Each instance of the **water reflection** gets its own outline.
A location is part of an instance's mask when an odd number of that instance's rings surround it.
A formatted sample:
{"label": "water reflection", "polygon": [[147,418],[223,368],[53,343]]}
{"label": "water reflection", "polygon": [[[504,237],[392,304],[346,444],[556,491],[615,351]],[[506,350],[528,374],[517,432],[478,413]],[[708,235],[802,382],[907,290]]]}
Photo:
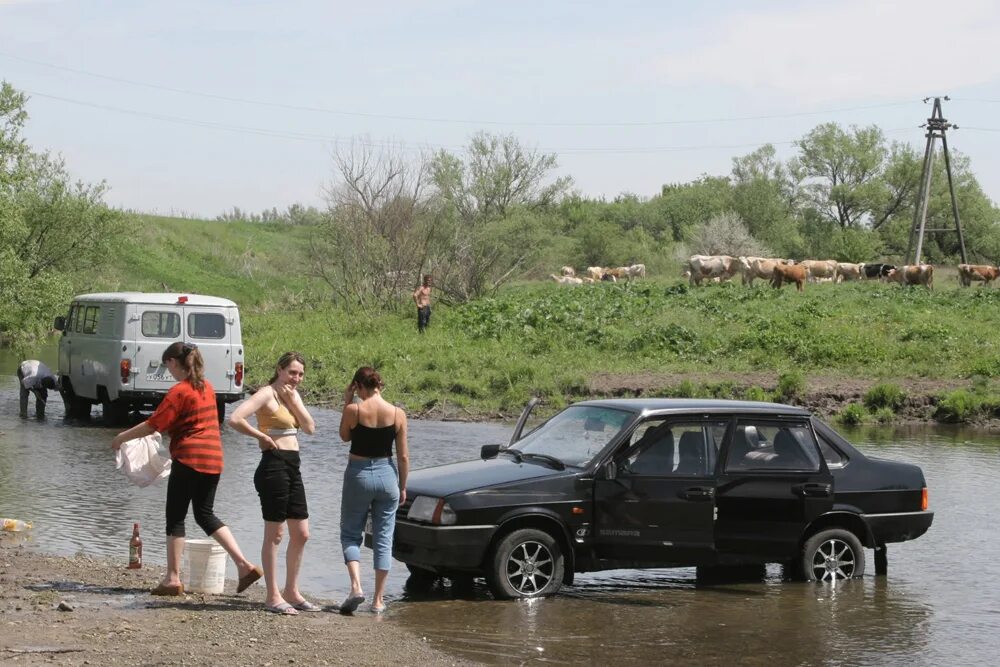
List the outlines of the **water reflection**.
{"label": "water reflection", "polygon": [[[1000,435],[973,429],[912,427],[845,432],[868,455],[911,461],[924,469],[936,518],[931,530],[916,542],[889,546],[889,577],[868,576],[835,588],[784,581],[780,567],[769,567],[764,577],[753,581],[703,585],[691,569],[604,572],[578,575],[575,584],[554,598],[524,602],[496,602],[480,580],[439,581],[429,588],[408,581],[406,568],[395,563],[388,587],[389,611],[382,622],[398,623],[457,656],[494,664],[667,662],[671,664],[830,665],[879,664],[926,665],[992,663],[1000,643],[994,637],[1000,594],[991,584],[1000,577],[1000,563],[991,555],[1000,548],[1000,537],[991,529],[999,508],[992,490],[1000,473]],[[147,563],[163,563],[163,487],[135,488],[116,470],[108,444],[114,432],[96,424],[84,427],[63,424],[61,402],[53,400],[47,421],[18,420],[14,376],[0,376],[0,514],[35,521],[32,532],[0,537],[56,553],[84,553],[119,558],[124,566],[132,521],[142,521]],[[314,408],[319,434],[301,438],[313,536],[306,551],[302,585],[311,595],[337,600],[348,590],[338,540],[340,482],[348,450],[334,437],[340,414]],[[263,525],[251,478],[259,456],[254,442],[225,430],[226,469],[218,493],[217,510],[249,554],[258,554]],[[414,467],[477,457],[480,444],[507,440],[507,426],[413,421],[410,439]],[[365,583],[372,581],[370,550],[363,551]],[[199,530],[189,521],[191,536]]]}

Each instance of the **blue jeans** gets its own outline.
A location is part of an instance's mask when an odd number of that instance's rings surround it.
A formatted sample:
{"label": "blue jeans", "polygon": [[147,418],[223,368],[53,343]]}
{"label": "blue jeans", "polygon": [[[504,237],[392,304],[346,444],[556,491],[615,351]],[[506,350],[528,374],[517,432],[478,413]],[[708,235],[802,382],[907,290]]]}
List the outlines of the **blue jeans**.
{"label": "blue jeans", "polygon": [[363,541],[363,534],[369,510],[372,516],[373,534],[374,568],[380,570],[390,570],[395,516],[399,503],[398,473],[394,461],[387,457],[362,460],[349,459],[345,472],[342,490],[340,536],[345,562],[360,561],[360,548]]}

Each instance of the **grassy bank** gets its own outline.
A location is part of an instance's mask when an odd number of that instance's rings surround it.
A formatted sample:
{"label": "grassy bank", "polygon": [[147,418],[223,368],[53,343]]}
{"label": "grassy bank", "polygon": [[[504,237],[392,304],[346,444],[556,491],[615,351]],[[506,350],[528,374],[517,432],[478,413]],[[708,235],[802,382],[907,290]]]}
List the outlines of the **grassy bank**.
{"label": "grassy bank", "polygon": [[[402,302],[398,312],[367,319],[330,304],[329,292],[309,275],[307,257],[310,228],[276,224],[220,223],[140,215],[132,237],[122,240],[122,260],[98,273],[81,277],[77,292],[104,290],[190,291],[232,298],[241,305],[250,384],[266,381],[276,358],[287,349],[299,349],[308,357],[307,396],[312,403],[336,404],[352,371],[363,363],[378,366],[388,383],[387,395],[415,413],[476,418],[508,417],[517,413],[530,395],[540,395],[549,411],[583,397],[624,395],[705,396],[799,401],[828,414],[851,410],[850,421],[889,421],[893,417],[962,421],[998,418],[1000,366],[1000,289],[962,289],[943,266],[934,292],[875,283],[809,285],[804,293],[730,284],[691,289],[679,279],[656,277],[632,284],[603,284],[566,288],[550,283],[525,283],[506,288],[498,296],[455,307],[435,305],[433,325],[425,336],[417,335],[412,304]],[[865,393],[878,384],[896,385],[906,397],[890,406],[865,404]]]}

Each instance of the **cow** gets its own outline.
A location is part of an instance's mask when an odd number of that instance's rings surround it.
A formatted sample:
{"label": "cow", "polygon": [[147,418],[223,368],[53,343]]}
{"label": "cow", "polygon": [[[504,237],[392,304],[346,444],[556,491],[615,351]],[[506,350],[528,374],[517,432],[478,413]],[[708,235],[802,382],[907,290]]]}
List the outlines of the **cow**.
{"label": "cow", "polygon": [[603,267],[596,266],[588,267],[586,271],[588,276],[596,281],[601,281],[604,271]]}
{"label": "cow", "polygon": [[861,280],[863,264],[845,263],[838,263],[836,265],[836,278],[835,282],[842,282],[850,280]]}
{"label": "cow", "polygon": [[644,264],[638,263],[640,264],[634,264],[624,268],[626,273],[626,277],[630,280],[634,278],[645,278],[646,274],[646,268]]}
{"label": "cow", "polygon": [[573,267],[569,266],[563,266],[560,270],[561,275],[567,277],[575,277],[575,271]]}
{"label": "cow", "polygon": [[834,280],[836,276],[837,261],[833,260],[804,260],[799,264],[806,268],[808,272],[810,281],[817,282],[823,280]]}
{"label": "cow", "polygon": [[785,264],[787,260],[755,257],[740,257],[740,261],[742,276],[742,281],[744,285],[752,285],[754,280],[758,278],[769,280],[773,277],[773,273],[774,267],[780,264]]}
{"label": "cow", "polygon": [[730,280],[739,269],[740,264],[736,257],[724,255],[718,256],[694,255],[689,258],[690,285],[700,285],[702,280],[716,278],[723,280]]}
{"label": "cow", "polygon": [[969,287],[972,281],[982,281],[986,286],[990,286],[992,281],[1000,277],[1000,267],[985,265],[958,264],[958,268],[960,284],[964,287]]}
{"label": "cow", "polygon": [[896,268],[894,265],[882,263],[861,263],[862,271],[862,278],[868,280],[886,278],[891,270]]}
{"label": "cow", "polygon": [[784,281],[795,282],[797,291],[801,292],[804,291],[804,284],[808,277],[809,273],[806,267],[801,264],[792,265],[776,264],[773,269],[771,283],[774,288],[781,288]]}
{"label": "cow", "polygon": [[583,283],[582,279],[571,276],[561,276],[553,274],[549,277],[560,285],[578,285]]}
{"label": "cow", "polygon": [[933,290],[933,265],[923,264],[920,265],[908,265],[890,270],[887,277],[887,281],[892,282],[896,282],[902,285],[923,285]]}

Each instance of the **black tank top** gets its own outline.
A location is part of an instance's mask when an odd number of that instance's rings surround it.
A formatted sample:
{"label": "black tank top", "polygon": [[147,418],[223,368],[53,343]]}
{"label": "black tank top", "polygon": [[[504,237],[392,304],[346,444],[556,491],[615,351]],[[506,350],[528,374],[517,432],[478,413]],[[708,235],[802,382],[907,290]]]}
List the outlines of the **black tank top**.
{"label": "black tank top", "polygon": [[352,435],[350,453],[356,455],[370,458],[387,457],[392,457],[392,448],[396,435],[394,424],[383,427],[368,427],[360,423],[350,430]]}

